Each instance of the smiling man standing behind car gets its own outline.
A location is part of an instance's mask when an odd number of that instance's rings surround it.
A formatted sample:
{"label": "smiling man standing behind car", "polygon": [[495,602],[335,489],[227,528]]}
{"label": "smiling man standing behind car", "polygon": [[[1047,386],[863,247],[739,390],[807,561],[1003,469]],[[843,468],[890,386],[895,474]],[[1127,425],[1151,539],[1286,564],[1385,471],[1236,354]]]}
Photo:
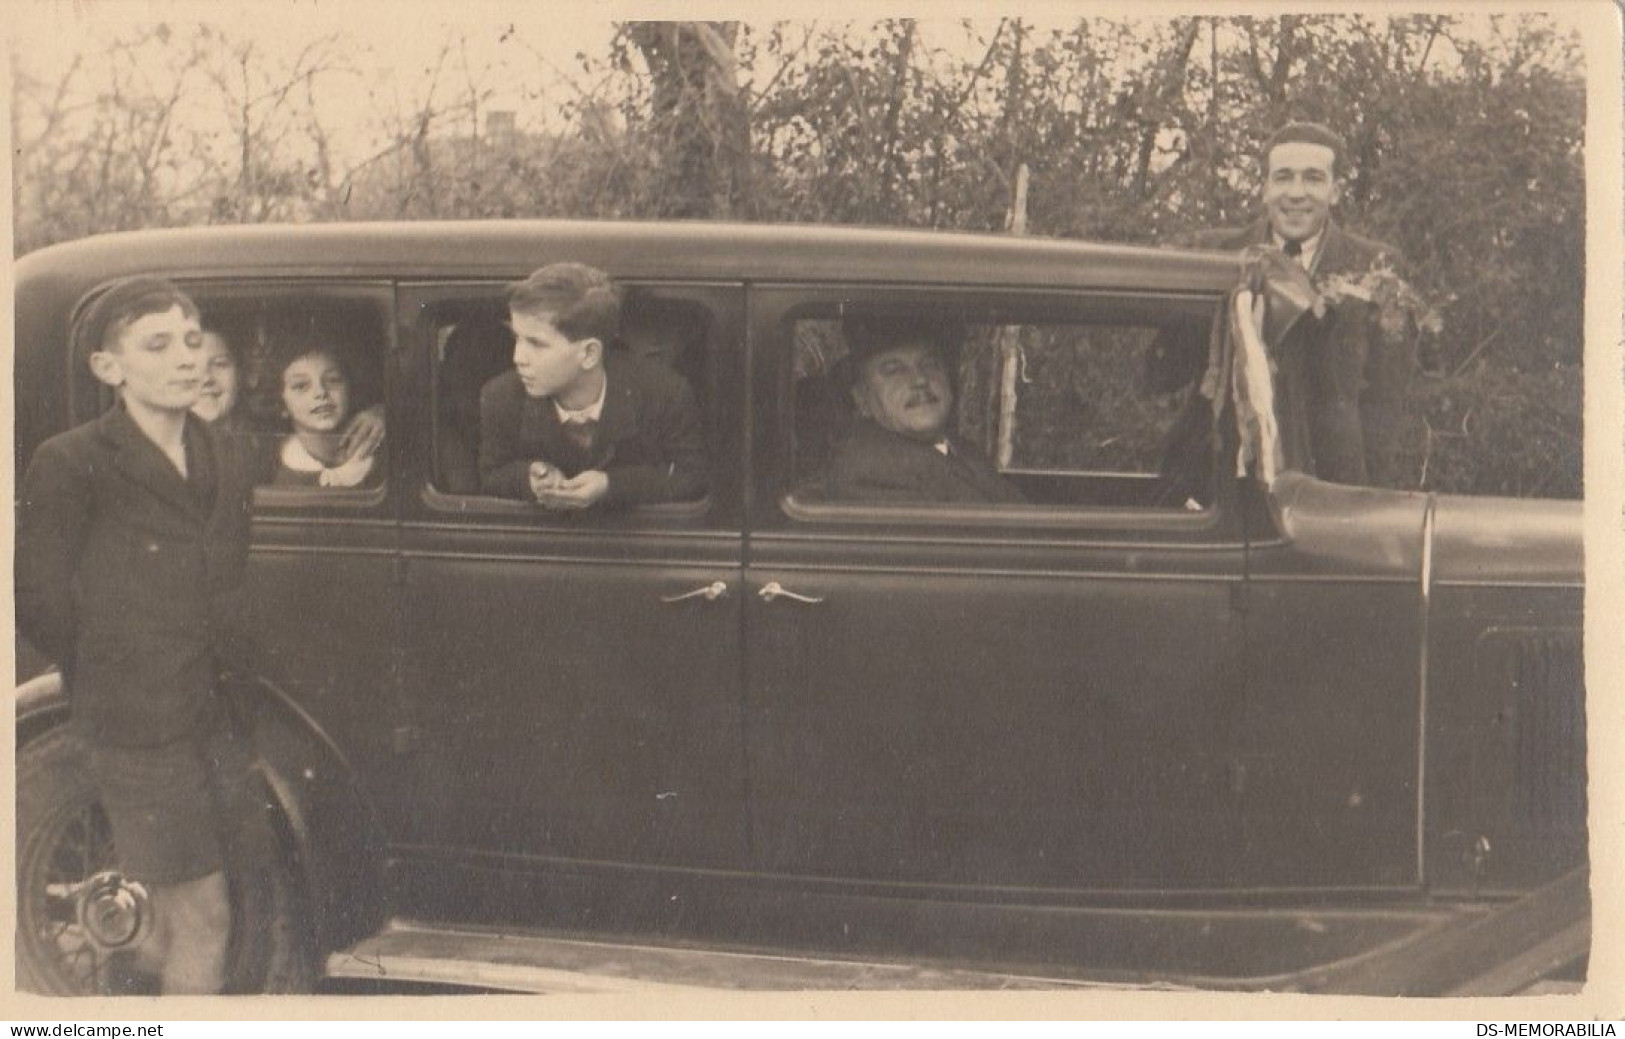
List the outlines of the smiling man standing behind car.
{"label": "smiling man standing behind car", "polygon": [[[1247,228],[1205,232],[1195,240],[1200,247],[1226,250],[1273,245],[1299,264],[1330,303],[1323,316],[1303,313],[1279,345],[1278,408],[1289,465],[1327,480],[1354,485],[1401,486],[1398,457],[1408,389],[1414,367],[1413,347],[1402,331],[1384,331],[1377,308],[1366,298],[1372,281],[1402,266],[1394,248],[1344,231],[1330,217],[1342,194],[1346,147],[1341,137],[1322,124],[1288,123],[1273,135],[1264,148],[1263,218]],[[1354,295],[1336,286],[1357,286]]]}

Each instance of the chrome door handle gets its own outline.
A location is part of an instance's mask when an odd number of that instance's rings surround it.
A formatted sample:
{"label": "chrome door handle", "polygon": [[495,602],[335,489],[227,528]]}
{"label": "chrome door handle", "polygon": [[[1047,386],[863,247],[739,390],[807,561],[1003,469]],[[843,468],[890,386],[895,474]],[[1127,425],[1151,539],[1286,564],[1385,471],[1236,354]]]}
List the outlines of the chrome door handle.
{"label": "chrome door handle", "polygon": [[758,593],[759,598],[765,602],[770,603],[780,598],[785,598],[798,602],[808,604],[816,604],[824,602],[824,597],[816,597],[808,596],[786,589],[778,581],[772,581],[761,587]]}
{"label": "chrome door handle", "polygon": [[706,586],[683,593],[671,596],[662,596],[660,601],[667,604],[680,602],[695,598],[702,598],[707,601],[715,601],[726,596],[727,592],[727,586],[725,582],[718,580]]}

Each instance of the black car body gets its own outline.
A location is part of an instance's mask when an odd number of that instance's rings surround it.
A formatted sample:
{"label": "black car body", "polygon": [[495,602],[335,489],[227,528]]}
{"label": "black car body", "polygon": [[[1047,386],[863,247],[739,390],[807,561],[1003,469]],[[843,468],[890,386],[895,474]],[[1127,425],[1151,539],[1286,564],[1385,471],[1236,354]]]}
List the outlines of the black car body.
{"label": "black car body", "polygon": [[[260,490],[249,577],[273,674],[239,676],[276,794],[317,963],[415,920],[426,934],[457,926],[532,929],[944,965],[1050,979],[1366,991],[1452,991],[1566,935],[1510,988],[1584,959],[1587,915],[1579,503],[1468,498],[1237,476],[1220,448],[1195,488],[1172,491],[1156,460],[1237,274],[1233,256],[989,236],[729,225],[485,222],[192,229],[100,237],[38,251],[17,263],[16,460],[107,404],[88,372],[75,369],[68,336],[76,309],[109,278],[159,272],[252,345],[314,314],[365,358],[365,384],[386,409],[389,473],[382,489]],[[668,360],[695,388],[705,417],[713,479],[706,499],[567,520],[452,488],[442,469],[457,390],[503,368],[503,284],[563,258],[599,265],[630,288],[628,347]],[[863,310],[953,312],[989,355],[965,354],[960,424],[1006,440],[1050,357],[1105,381],[1029,407],[1087,416],[1073,435],[1015,438],[1001,468],[1039,504],[1016,508],[865,505],[822,498],[806,481],[825,455],[839,389],[814,387],[839,318]],[[19,700],[19,747],[62,722],[68,702],[48,679]],[[1540,922],[1483,963],[1483,932],[1532,913]],[[1000,384],[1011,345],[1037,371]]]}

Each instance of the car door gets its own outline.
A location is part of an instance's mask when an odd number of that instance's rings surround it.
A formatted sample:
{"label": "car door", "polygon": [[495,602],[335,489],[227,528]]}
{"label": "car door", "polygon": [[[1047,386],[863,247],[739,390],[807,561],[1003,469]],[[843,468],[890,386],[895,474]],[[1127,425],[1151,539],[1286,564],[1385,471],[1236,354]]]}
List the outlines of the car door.
{"label": "car door", "polygon": [[[763,870],[849,879],[1005,887],[1136,888],[1207,887],[1247,881],[1233,827],[1241,808],[1232,767],[1244,713],[1240,608],[1245,551],[1230,481],[1220,480],[1210,442],[1174,451],[1182,430],[1206,431],[1195,390],[1217,301],[1208,297],[991,293],[783,285],[752,288],[751,329],[757,410],[757,486],[746,580],[747,742],[756,858]],[[820,481],[851,414],[842,322],[867,311],[928,314],[956,325],[957,433],[984,449],[1033,505],[902,505],[833,499]]]}
{"label": "car door", "polygon": [[[1424,881],[1422,777],[1428,765],[1421,733],[1430,720],[1424,676],[1427,625],[1425,555],[1429,507],[1427,496],[1329,484],[1289,472],[1275,488],[1275,507],[1249,510],[1249,584],[1246,604],[1247,702],[1246,745],[1238,750],[1238,780],[1249,792],[1239,829],[1251,853],[1253,873],[1272,885],[1417,887]],[[1470,839],[1456,833],[1454,855],[1465,862],[1474,854]]]}
{"label": "car door", "polygon": [[390,804],[398,787],[390,735],[399,708],[394,666],[399,616],[395,593],[398,480],[389,465],[400,458],[387,448],[375,458],[369,478],[352,487],[285,485],[276,478],[291,426],[282,396],[284,367],[301,356],[319,350],[339,361],[348,381],[349,414],[377,413],[400,398],[395,383],[394,288],[386,279],[240,277],[184,282],[201,311],[204,328],[224,339],[236,361],[236,404],[215,427],[238,444],[255,471],[254,523],[244,599],[252,614],[260,675],[278,689],[343,756],[366,798],[378,804]]}
{"label": "car door", "polygon": [[403,284],[399,299],[412,344],[408,367],[417,409],[406,420],[416,493],[405,507],[401,593],[405,605],[402,674],[410,718],[401,739],[411,744],[413,817],[405,821],[401,841],[441,854],[464,852],[640,864],[737,865],[743,849],[740,659],[742,549],[739,470],[742,289],[731,285],[666,283],[631,286],[623,346],[672,365],[697,391],[712,459],[710,495],[703,501],[569,515],[479,495],[471,482],[478,435],[480,386],[510,366],[513,345],[501,282]]}

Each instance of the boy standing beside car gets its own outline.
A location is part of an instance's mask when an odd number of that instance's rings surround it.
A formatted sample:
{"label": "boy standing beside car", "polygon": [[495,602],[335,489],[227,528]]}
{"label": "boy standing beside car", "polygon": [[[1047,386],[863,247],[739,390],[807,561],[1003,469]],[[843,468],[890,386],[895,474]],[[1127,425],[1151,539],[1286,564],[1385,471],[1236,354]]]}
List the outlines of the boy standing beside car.
{"label": "boy standing beside car", "polygon": [[483,493],[530,501],[551,510],[580,510],[700,499],[706,491],[706,459],[700,421],[692,389],[680,376],[656,362],[607,348],[618,340],[621,315],[620,293],[606,273],[581,263],[557,263],[541,268],[508,290],[509,323],[515,339],[512,369],[487,382],[480,395],[479,482]]}
{"label": "boy standing beside car", "polygon": [[219,667],[242,646],[241,587],[248,549],[250,489],[235,457],[191,411],[202,385],[204,341],[196,305],[174,285],[162,279],[138,275],[115,282],[92,302],[76,331],[75,349],[99,381],[115,390],[117,401],[104,415],[44,442],[32,458],[20,487],[15,578],[19,630],[61,667],[70,697],[73,728],[88,750],[89,770],[109,824],[124,877],[143,884],[152,894],[152,926],[134,948],[136,966],[157,972],[165,993],[214,993],[222,988],[231,918],[223,861],[246,790],[249,755],[231,726],[218,689]]}

